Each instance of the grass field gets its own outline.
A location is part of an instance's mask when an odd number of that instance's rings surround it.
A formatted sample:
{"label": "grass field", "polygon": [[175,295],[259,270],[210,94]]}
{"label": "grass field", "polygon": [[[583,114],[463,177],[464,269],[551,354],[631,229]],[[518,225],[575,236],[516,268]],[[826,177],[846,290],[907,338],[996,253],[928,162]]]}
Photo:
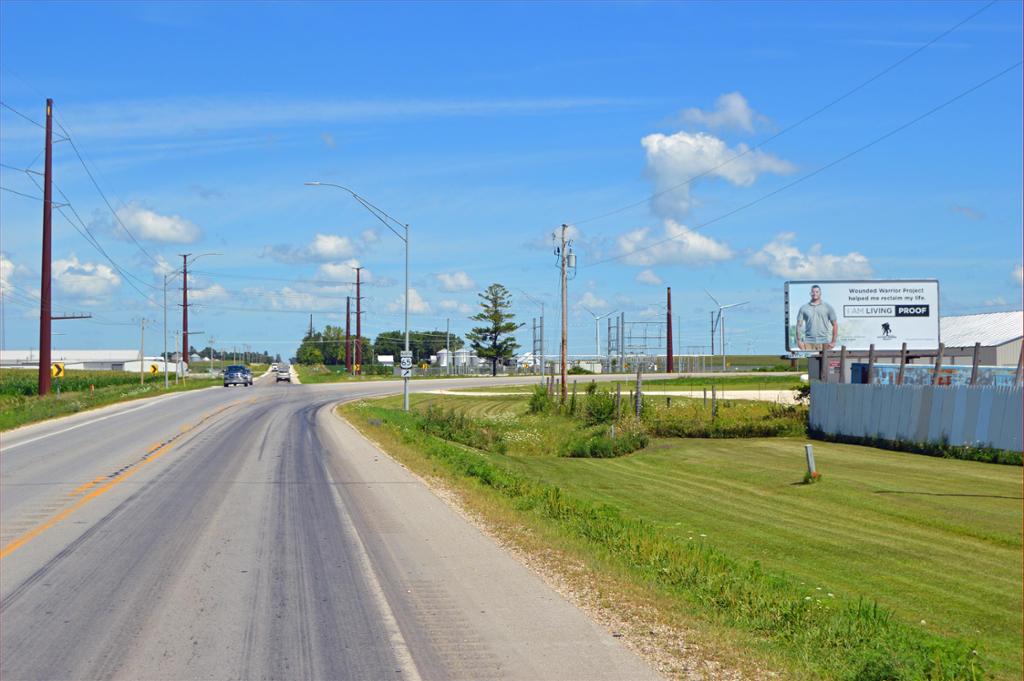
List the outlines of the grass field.
{"label": "grass field", "polygon": [[[515,475],[561,491],[566,496],[647,524],[664,542],[710,548],[742,566],[759,565],[808,599],[842,609],[863,599],[877,602],[903,623],[899,631],[971,642],[980,651],[985,669],[998,679],[1021,679],[1022,470],[1014,467],[924,457],[850,445],[815,443],[815,455],[824,480],[814,485],[799,485],[804,471],[803,439],[764,438],[737,440],[655,439],[647,448],[629,456],[610,459],[576,459],[530,454],[531,446],[510,446],[507,454],[483,453],[490,463]],[[525,398],[482,398],[416,395],[413,405],[439,404],[516,429],[538,430],[538,418],[523,417]],[[768,634],[768,649],[780,655],[797,675],[810,668],[827,678],[863,678],[814,667],[793,642],[774,641]],[[376,402],[388,412],[399,404],[392,398]],[[349,409],[347,413],[365,420],[366,410]]]}
{"label": "grass field", "polygon": [[[705,388],[710,391],[713,386],[719,389],[738,390],[772,390],[795,389],[807,383],[801,381],[798,374],[777,375],[767,374],[756,376],[687,377],[661,378],[644,377],[643,388],[655,391],[664,390],[699,390]],[[523,379],[530,382],[526,385],[468,388],[450,388],[461,392],[471,393],[475,392],[530,393],[539,382],[539,377]],[[594,380],[587,376],[573,376],[567,382],[570,392],[574,381],[579,392]],[[624,392],[631,390],[636,383],[627,379],[616,381],[621,385]],[[601,382],[600,385],[615,385],[616,382]]]}
{"label": "grass field", "polygon": [[137,399],[172,392],[202,388],[220,384],[221,378],[192,378],[174,385],[172,376],[170,388],[165,391],[163,374],[154,376],[146,375],[144,384],[140,385],[138,374],[124,372],[68,370],[64,379],[53,379],[52,392],[43,398],[37,396],[37,374],[35,370],[13,369],[0,371],[0,432],[24,425],[128,400]]}

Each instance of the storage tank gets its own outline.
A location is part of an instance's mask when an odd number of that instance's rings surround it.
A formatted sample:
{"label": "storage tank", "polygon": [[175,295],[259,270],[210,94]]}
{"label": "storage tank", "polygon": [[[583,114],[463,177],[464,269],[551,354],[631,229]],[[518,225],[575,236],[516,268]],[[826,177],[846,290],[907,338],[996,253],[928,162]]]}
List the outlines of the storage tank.
{"label": "storage tank", "polygon": [[458,350],[453,353],[454,359],[454,365],[458,367],[470,366],[470,361],[471,353],[469,349],[463,348]]}
{"label": "storage tank", "polygon": [[440,367],[447,367],[449,363],[449,351],[446,349],[440,349],[436,354],[436,365]]}

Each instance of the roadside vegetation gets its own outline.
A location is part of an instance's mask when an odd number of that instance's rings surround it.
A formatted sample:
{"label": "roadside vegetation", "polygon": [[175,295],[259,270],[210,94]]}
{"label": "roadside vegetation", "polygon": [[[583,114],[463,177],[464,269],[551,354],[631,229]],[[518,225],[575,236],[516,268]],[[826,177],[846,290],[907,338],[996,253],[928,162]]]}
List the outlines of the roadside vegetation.
{"label": "roadside vegetation", "polygon": [[628,414],[625,395],[616,421],[614,395],[596,388],[579,393],[572,408],[561,409],[541,390],[521,396],[413,395],[414,411],[406,415],[395,398],[350,404],[341,412],[411,468],[444,479],[496,527],[540,555],[560,554],[588,567],[587,582],[620,589],[617,601],[680,629],[719,659],[749,670],[773,669],[798,678],[855,679],[1019,679],[1021,675],[1021,469],[901,454],[851,444],[815,443],[815,454],[823,482],[804,486],[803,434],[806,407],[722,400],[714,417],[700,399],[646,400],[640,420]]}
{"label": "roadside vegetation", "polygon": [[37,371],[21,369],[0,369],[0,432],[28,424],[120,402],[168,393],[220,385],[221,378],[190,378],[175,385],[172,377],[169,389],[164,390],[164,375],[145,375],[144,383],[140,384],[139,374],[126,372],[67,370],[65,377],[52,379],[52,393],[40,399],[37,393]]}

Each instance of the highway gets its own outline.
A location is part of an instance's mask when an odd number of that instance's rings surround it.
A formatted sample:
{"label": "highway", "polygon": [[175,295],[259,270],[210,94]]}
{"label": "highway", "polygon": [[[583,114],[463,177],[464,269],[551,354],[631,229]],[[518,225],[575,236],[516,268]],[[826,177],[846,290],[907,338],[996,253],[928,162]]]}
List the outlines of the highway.
{"label": "highway", "polygon": [[[12,431],[0,438],[0,678],[6,679],[652,679],[660,677],[609,633],[584,615],[434,495],[419,480],[331,413],[341,400],[399,391],[400,382],[292,386],[266,377],[249,388],[212,388],[125,404]],[[523,379],[465,379],[457,385],[506,385]],[[413,391],[452,387],[452,381],[413,381]]]}

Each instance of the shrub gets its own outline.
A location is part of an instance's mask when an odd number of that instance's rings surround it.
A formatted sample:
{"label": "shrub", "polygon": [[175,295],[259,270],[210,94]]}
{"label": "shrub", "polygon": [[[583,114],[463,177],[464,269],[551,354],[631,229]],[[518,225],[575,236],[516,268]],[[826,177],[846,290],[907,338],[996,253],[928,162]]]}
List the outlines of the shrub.
{"label": "shrub", "polygon": [[536,385],[530,396],[528,406],[528,413],[533,414],[544,414],[548,413],[552,410],[554,403],[544,385]]}
{"label": "shrub", "polygon": [[593,375],[594,372],[588,370],[578,366],[574,366],[567,370],[567,374],[572,375]]}
{"label": "shrub", "polygon": [[620,425],[607,430],[594,431],[577,433],[570,438],[563,447],[562,455],[571,458],[608,458],[626,455],[643,448],[649,444],[649,437],[644,428],[643,424],[633,419],[624,419]]}
{"label": "shrub", "polygon": [[593,425],[611,422],[614,418],[615,414],[615,408],[614,397],[609,391],[603,390],[591,389],[592,384],[588,386],[586,398],[584,402],[583,413],[584,419],[588,425]]}
{"label": "shrub", "polygon": [[446,412],[439,405],[431,404],[425,411],[418,414],[418,424],[423,431],[443,439],[465,445],[477,449],[503,454],[507,452],[507,444],[503,434],[492,424],[482,424],[467,416],[452,410]]}

